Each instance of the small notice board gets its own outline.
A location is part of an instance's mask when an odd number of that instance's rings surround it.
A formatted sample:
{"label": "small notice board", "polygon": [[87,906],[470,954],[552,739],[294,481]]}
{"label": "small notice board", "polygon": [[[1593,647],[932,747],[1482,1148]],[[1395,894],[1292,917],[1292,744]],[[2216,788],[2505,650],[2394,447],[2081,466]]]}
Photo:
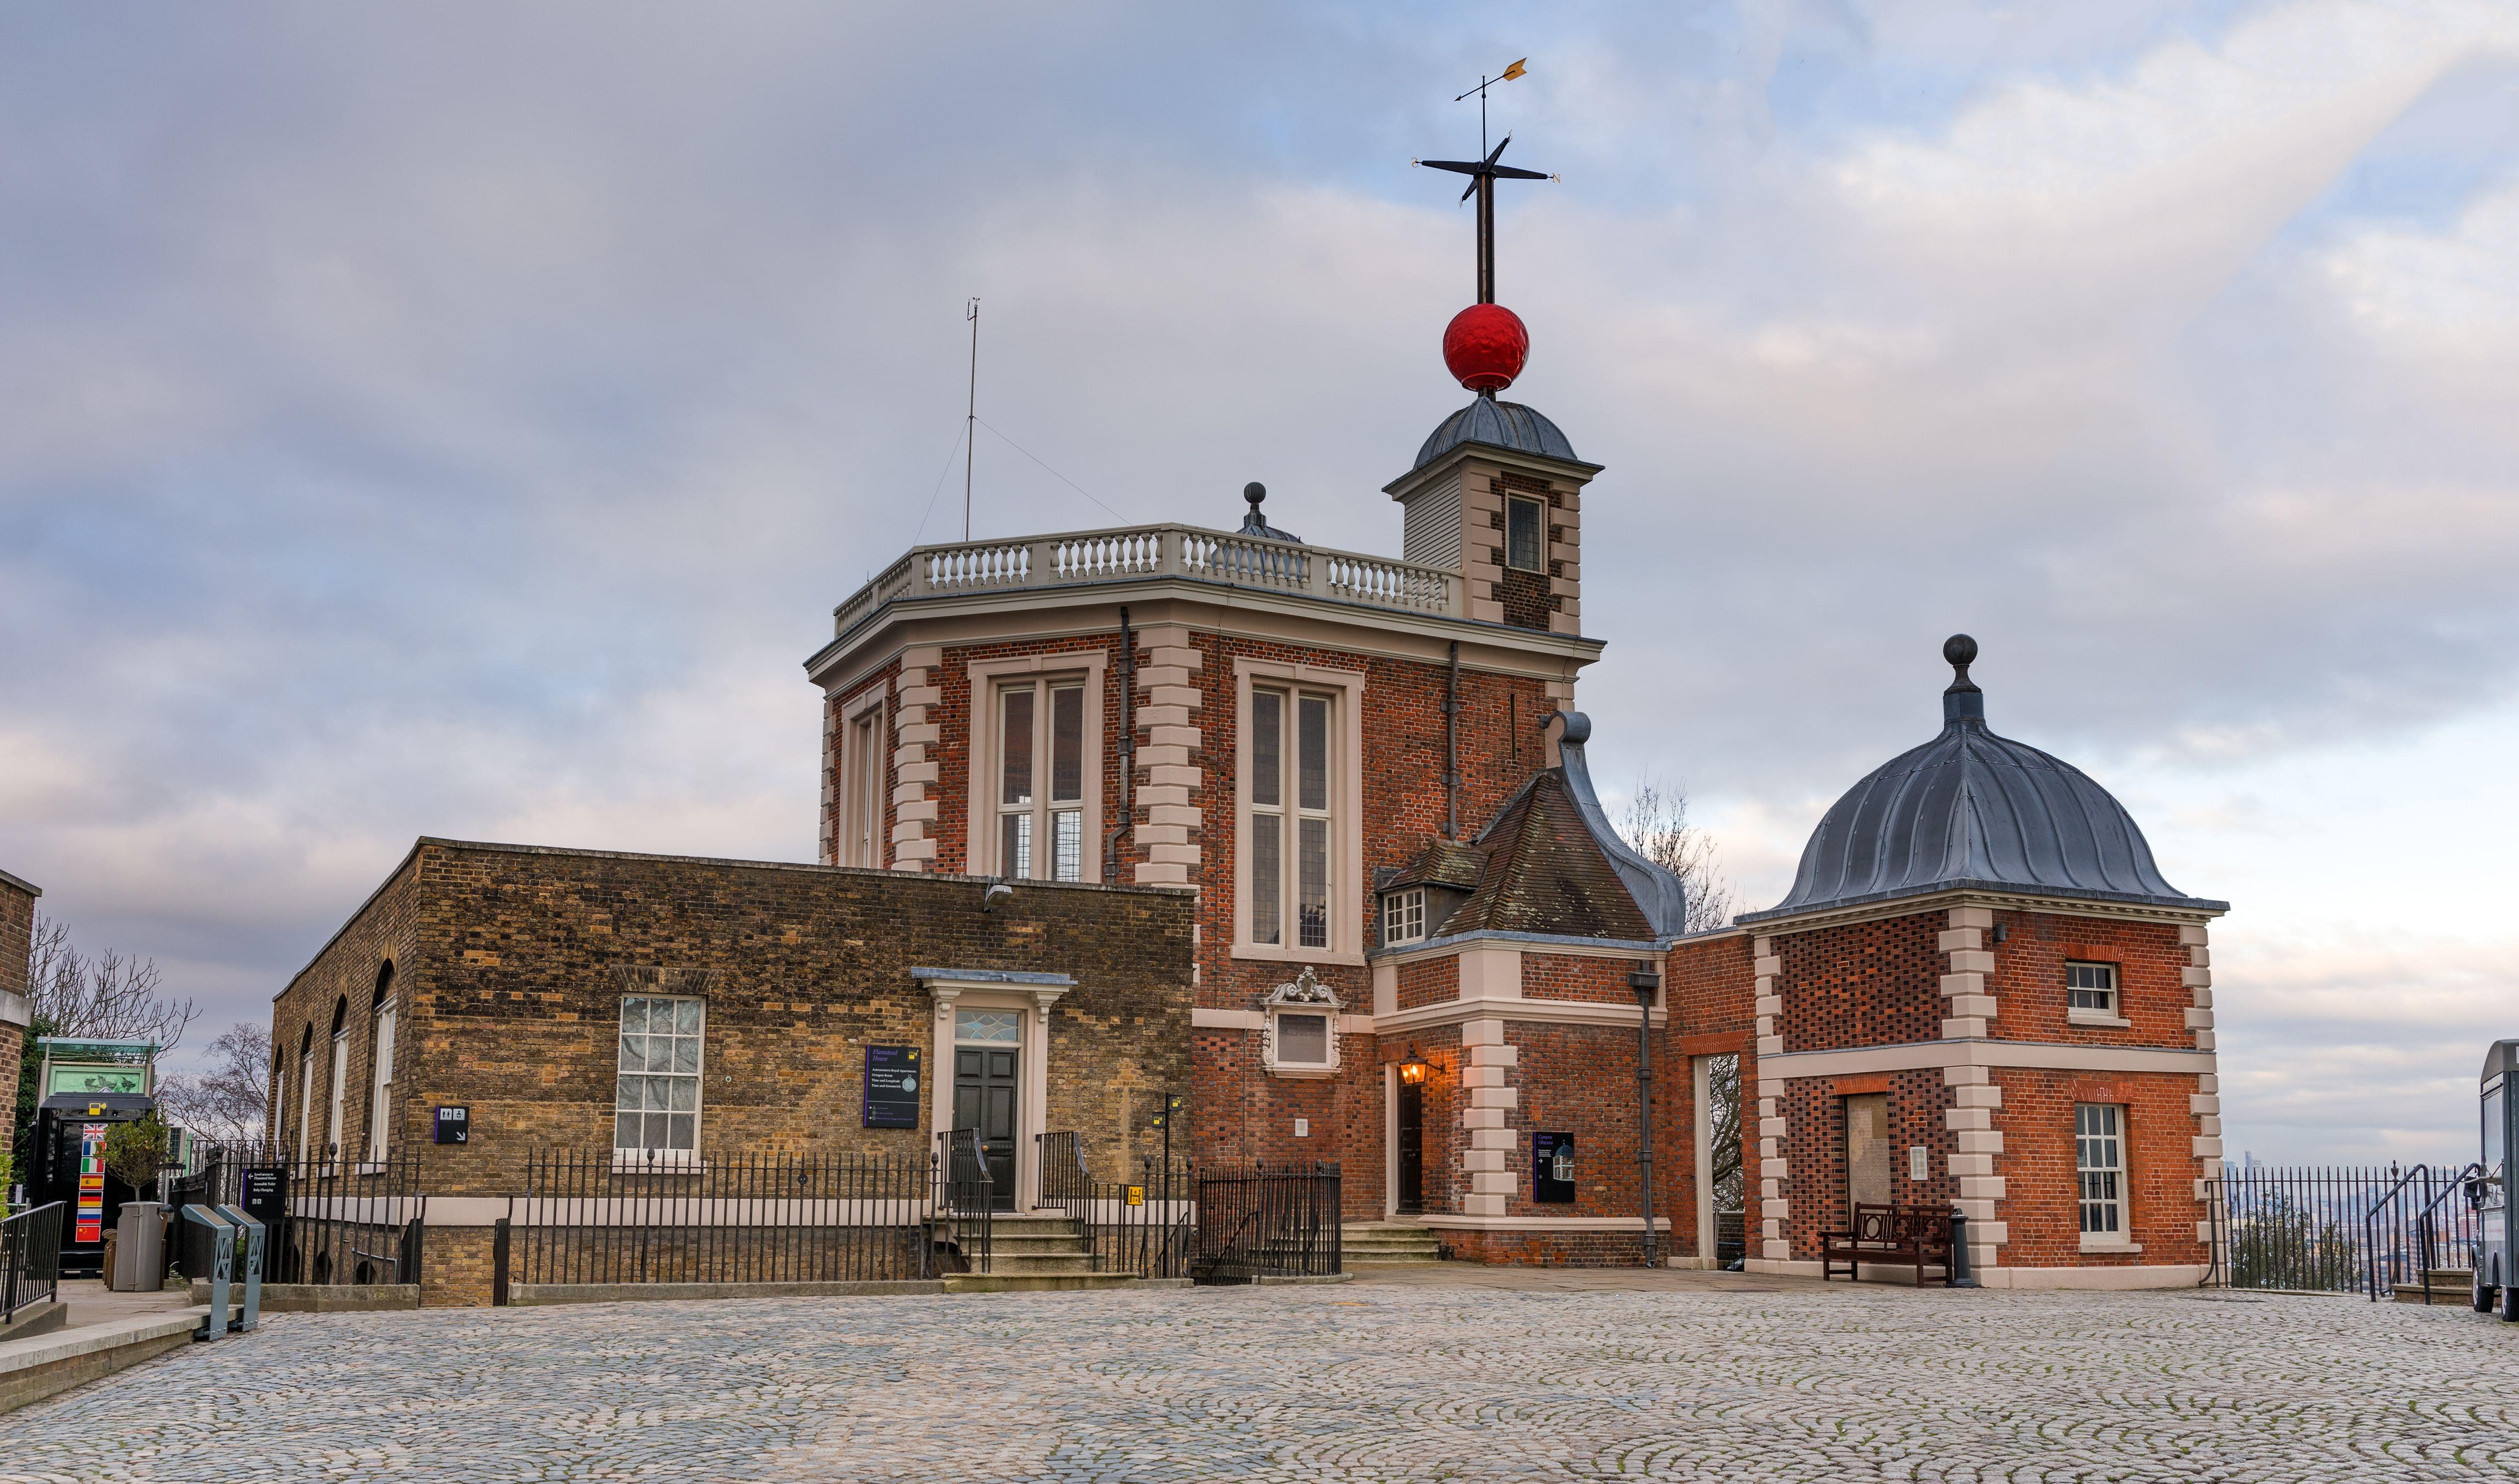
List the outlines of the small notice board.
{"label": "small notice board", "polygon": [[868,1045],[866,1049],[862,1127],[909,1129],[918,1127],[921,1075],[921,1051],[915,1046]]}

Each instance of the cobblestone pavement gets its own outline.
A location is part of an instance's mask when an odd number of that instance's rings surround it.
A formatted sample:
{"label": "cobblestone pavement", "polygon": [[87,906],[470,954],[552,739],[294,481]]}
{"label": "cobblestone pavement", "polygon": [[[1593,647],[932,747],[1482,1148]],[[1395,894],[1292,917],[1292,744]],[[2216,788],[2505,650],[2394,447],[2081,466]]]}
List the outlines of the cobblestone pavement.
{"label": "cobblestone pavement", "polygon": [[0,1480],[1265,1480],[1579,1479],[2094,1481],[2467,1479],[2519,1477],[2519,1330],[2468,1312],[2307,1297],[1919,1291],[1895,1287],[1577,1291],[1366,1283],[1341,1288],[758,1301],[271,1317],[259,1334],[193,1348],[0,1419]]}

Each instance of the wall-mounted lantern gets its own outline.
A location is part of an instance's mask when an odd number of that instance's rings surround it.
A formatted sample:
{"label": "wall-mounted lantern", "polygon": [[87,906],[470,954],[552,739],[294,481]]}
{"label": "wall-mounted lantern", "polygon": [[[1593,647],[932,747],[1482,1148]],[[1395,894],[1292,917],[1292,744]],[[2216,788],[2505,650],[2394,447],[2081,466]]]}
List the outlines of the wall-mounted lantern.
{"label": "wall-mounted lantern", "polygon": [[1430,1076],[1431,1068],[1412,1045],[1408,1057],[1398,1067],[1398,1077],[1402,1084],[1414,1086],[1424,1084]]}

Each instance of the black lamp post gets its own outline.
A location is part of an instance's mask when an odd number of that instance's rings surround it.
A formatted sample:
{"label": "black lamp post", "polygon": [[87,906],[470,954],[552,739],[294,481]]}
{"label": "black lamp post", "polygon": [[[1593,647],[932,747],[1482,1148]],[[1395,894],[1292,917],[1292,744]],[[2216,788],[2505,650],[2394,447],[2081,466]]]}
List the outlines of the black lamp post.
{"label": "black lamp post", "polygon": [[1654,1210],[1651,1108],[1651,1060],[1650,1013],[1662,982],[1651,962],[1644,962],[1631,972],[1627,981],[1639,1003],[1639,1049],[1637,1069],[1639,1124],[1638,1163],[1643,1221],[1643,1252],[1647,1268],[1659,1267]]}

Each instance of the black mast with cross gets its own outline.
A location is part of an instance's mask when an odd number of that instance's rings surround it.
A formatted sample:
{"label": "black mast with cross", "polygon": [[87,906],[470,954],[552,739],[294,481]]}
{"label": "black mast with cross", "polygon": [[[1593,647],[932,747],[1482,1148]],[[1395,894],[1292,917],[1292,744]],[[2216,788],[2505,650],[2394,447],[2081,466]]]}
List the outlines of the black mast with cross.
{"label": "black mast with cross", "polygon": [[1477,303],[1494,303],[1494,183],[1500,179],[1547,180],[1556,178],[1544,172],[1500,165],[1497,161],[1511,141],[1510,135],[1487,150],[1486,92],[1492,85],[1525,76],[1526,59],[1515,61],[1498,78],[1482,78],[1480,85],[1455,98],[1457,103],[1476,95],[1480,100],[1481,139],[1480,159],[1468,161],[1421,159],[1412,163],[1473,177],[1460,199],[1467,201],[1474,194],[1478,201],[1477,234],[1478,257]]}

